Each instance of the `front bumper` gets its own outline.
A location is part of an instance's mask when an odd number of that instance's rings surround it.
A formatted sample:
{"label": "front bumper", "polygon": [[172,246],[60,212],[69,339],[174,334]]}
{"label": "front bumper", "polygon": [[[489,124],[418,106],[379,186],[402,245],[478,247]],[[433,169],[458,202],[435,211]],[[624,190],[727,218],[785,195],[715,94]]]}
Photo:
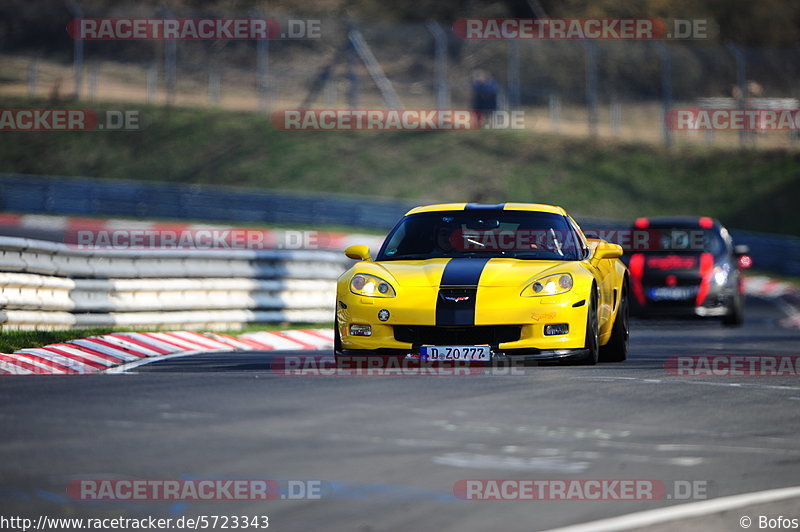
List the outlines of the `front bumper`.
{"label": "front bumper", "polygon": [[[498,356],[530,357],[536,359],[569,357],[576,350],[582,350],[585,345],[587,310],[586,300],[577,293],[570,293],[548,297],[520,297],[517,289],[495,288],[482,288],[478,291],[474,325],[475,329],[484,328],[519,327],[519,335],[510,341],[492,342],[474,342],[474,334],[463,334],[461,343],[458,335],[447,335],[450,330],[469,328],[464,326],[452,327],[436,325],[436,290],[405,288],[406,296],[393,298],[370,298],[340,291],[337,303],[337,319],[343,352],[365,352],[378,354],[377,350],[388,350],[395,354],[419,353],[420,345],[489,345]],[[400,341],[398,337],[408,339],[400,329],[414,328],[441,329],[442,336],[448,338],[447,343],[424,341]],[[568,324],[568,334],[548,336],[544,334],[545,325]],[[351,324],[371,326],[371,336],[352,336],[349,329]],[[382,311],[388,311],[389,318],[384,322],[378,318]]]}
{"label": "front bumper", "polygon": [[634,310],[635,314],[643,317],[688,318],[717,318],[726,315],[735,303],[736,294],[726,291],[710,292],[702,304],[697,305],[694,299],[671,301],[654,301],[648,299],[645,306],[637,306]]}
{"label": "front bumper", "polygon": [[[492,363],[510,363],[521,362],[525,363],[543,361],[565,361],[581,359],[588,354],[588,350],[584,348],[572,349],[543,350],[535,349],[517,349],[498,351],[492,349]],[[355,349],[346,349],[340,354],[345,357],[376,357],[414,359],[419,359],[419,349],[392,349],[380,348],[375,350]]]}

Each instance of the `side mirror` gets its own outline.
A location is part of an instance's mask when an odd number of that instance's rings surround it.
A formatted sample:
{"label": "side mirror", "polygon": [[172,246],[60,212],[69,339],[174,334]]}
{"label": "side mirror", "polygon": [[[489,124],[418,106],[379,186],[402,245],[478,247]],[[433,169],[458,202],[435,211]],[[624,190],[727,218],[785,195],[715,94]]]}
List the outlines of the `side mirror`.
{"label": "side mirror", "polygon": [[623,254],[623,249],[620,245],[603,242],[596,247],[593,257],[595,259],[613,259],[620,258]]}
{"label": "side mirror", "polygon": [[365,245],[353,245],[346,248],[344,254],[349,258],[354,260],[367,261],[371,260],[370,254],[369,247]]}

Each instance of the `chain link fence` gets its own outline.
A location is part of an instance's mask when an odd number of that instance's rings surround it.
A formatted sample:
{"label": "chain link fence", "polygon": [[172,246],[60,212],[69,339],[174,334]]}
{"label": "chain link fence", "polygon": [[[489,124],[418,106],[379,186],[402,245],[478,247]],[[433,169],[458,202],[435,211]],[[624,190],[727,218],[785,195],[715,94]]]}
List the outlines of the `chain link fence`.
{"label": "chain link fence", "polygon": [[[698,108],[722,97],[722,107],[796,107],[800,91],[800,48],[773,49],[743,48],[710,40],[672,41],[556,41],[534,40],[483,41],[458,39],[448,24],[435,22],[408,24],[335,19],[314,20],[275,17],[283,30],[292,29],[302,37],[267,40],[152,40],[83,41],[70,39],[64,28],[71,18],[187,18],[212,16],[201,12],[177,12],[135,4],[116,3],[87,10],[72,1],[58,14],[45,19],[50,33],[60,36],[36,51],[17,32],[6,32],[0,43],[0,64],[5,74],[0,80],[0,94],[62,99],[99,100],[187,106],[204,106],[263,113],[288,108],[470,108],[472,104],[472,77],[479,70],[497,81],[499,109],[525,111],[525,129],[566,135],[607,137],[657,143],[694,143],[772,147],[795,147],[795,132],[733,132],[671,131],[666,125],[665,115],[672,108]],[[224,13],[225,17],[270,17],[269,12]],[[303,31],[318,25],[318,38],[303,37]],[[23,26],[37,21],[21,20]]]}

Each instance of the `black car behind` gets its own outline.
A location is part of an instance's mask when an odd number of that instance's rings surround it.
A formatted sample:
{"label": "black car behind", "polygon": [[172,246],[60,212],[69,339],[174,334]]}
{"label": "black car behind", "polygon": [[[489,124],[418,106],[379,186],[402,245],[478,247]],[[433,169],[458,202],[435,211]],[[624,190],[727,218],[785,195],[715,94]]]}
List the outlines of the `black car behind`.
{"label": "black car behind", "polygon": [[631,275],[632,311],[642,317],[666,316],[681,317],[719,318],[724,325],[737,326],[743,322],[744,306],[742,271],[752,265],[746,246],[735,246],[728,231],[717,220],[707,217],[653,217],[637,219],[631,232],[628,247],[627,260]]}

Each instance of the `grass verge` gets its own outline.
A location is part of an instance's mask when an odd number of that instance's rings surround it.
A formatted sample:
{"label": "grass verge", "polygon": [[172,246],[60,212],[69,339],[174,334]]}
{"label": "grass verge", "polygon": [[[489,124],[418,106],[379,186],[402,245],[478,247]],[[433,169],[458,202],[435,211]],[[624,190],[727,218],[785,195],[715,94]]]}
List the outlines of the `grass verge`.
{"label": "grass verge", "polygon": [[[795,198],[800,197],[800,153],[783,150],[746,150],[703,147],[681,147],[670,150],[645,144],[579,139],[521,131],[400,132],[289,132],[276,130],[264,114],[216,110],[96,104],[95,109],[140,109],[145,127],[139,132],[5,132],[0,147],[0,172],[9,172],[232,185],[320,193],[350,193],[391,197],[420,201],[527,201],[557,204],[577,215],[619,218],[672,214],[708,215],[720,218],[728,227],[800,235],[800,218],[796,214]],[[86,107],[85,103],[58,104],[20,99],[4,99],[4,108],[43,107]]]}

